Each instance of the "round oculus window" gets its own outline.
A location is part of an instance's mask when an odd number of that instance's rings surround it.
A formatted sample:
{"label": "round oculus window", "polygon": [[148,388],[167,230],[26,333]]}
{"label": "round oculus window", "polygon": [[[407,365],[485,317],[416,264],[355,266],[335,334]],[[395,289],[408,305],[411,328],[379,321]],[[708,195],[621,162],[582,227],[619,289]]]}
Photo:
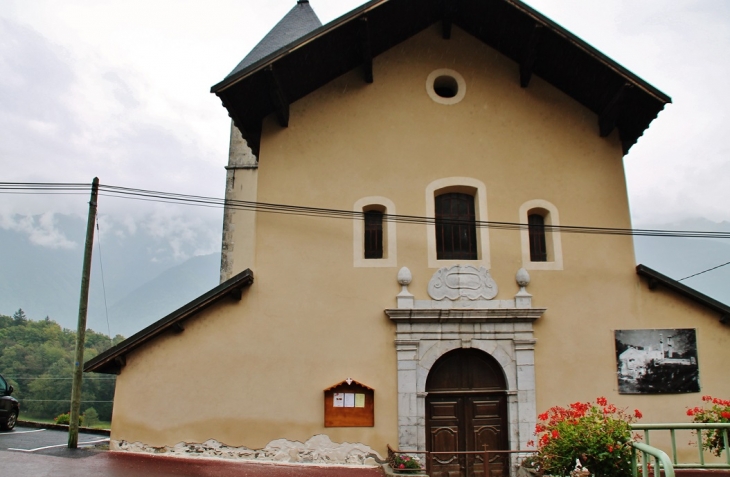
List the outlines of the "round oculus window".
{"label": "round oculus window", "polygon": [[446,69],[439,69],[430,73],[427,79],[426,84],[427,93],[433,101],[442,104],[450,105],[455,104],[461,101],[465,95],[466,91],[466,85],[462,76],[454,70]]}

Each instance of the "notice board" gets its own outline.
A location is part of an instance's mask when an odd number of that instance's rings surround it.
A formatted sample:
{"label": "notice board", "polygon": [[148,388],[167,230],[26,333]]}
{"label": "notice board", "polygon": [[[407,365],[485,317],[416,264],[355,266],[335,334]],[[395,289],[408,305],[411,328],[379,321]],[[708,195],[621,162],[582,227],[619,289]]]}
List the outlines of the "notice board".
{"label": "notice board", "polygon": [[325,427],[374,427],[374,390],[349,378],[324,390],[324,405]]}

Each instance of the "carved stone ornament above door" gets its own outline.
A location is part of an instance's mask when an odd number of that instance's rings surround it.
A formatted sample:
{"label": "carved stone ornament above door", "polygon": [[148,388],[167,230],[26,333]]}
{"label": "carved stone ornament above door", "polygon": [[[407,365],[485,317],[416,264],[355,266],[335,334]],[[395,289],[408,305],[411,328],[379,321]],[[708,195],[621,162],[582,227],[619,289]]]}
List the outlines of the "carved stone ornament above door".
{"label": "carved stone ornament above door", "polygon": [[428,295],[435,300],[441,300],[447,298],[453,301],[460,299],[476,300],[480,299],[491,300],[497,295],[498,291],[497,285],[490,275],[489,271],[484,267],[477,268],[471,265],[455,265],[448,268],[442,268],[435,272],[428,284]]}

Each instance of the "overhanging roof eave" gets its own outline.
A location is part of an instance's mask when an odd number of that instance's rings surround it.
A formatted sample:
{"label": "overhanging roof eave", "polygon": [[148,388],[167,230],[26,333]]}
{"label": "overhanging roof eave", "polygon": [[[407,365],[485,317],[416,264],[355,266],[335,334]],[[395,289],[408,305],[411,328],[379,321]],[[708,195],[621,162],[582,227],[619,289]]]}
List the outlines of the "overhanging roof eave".
{"label": "overhanging roof eave", "polygon": [[219,285],[135,334],[84,363],[84,372],[94,372],[116,374],[118,366],[116,363],[116,359],[125,355],[169,330],[176,324],[187,319],[232,293],[251,285],[253,281],[253,271],[247,269]]}
{"label": "overhanging roof eave", "polygon": [[713,310],[724,316],[730,316],[730,306],[729,306],[671,278],[656,271],[644,265],[640,264],[636,267],[637,274],[652,280],[673,291]]}
{"label": "overhanging roof eave", "polygon": [[666,103],[672,103],[671,97],[632,72],[579,37],[538,11],[518,0],[505,0],[521,11],[549,27],[555,32],[560,34],[598,60],[613,69],[622,76],[639,86],[654,96],[660,101]]}

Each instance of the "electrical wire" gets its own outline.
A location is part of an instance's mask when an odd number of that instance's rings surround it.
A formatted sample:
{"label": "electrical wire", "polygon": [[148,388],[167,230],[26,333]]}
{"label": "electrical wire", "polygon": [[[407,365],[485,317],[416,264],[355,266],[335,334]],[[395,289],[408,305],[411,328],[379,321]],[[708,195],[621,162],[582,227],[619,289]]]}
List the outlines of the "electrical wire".
{"label": "electrical wire", "polygon": [[[358,211],[311,207],[272,203],[235,200],[124,187],[103,184],[99,184],[99,194],[104,196],[162,203],[169,203],[203,207],[223,208],[300,216],[364,220],[364,212]],[[707,238],[726,239],[730,238],[730,232],[683,231],[674,231],[654,229],[632,229],[605,227],[554,225],[546,224],[544,228],[546,232],[552,231],[566,233],[631,236],[642,236],[688,238]],[[89,190],[90,184],[66,183],[16,183],[0,182],[0,191],[43,190]],[[411,224],[436,224],[437,218],[408,215],[383,214],[383,221]],[[477,228],[486,228],[498,230],[527,230],[530,225],[513,222],[471,221]],[[464,220],[448,219],[438,219],[438,224],[449,225],[465,224]]]}
{"label": "electrical wire", "polygon": [[700,275],[717,269],[727,265],[730,265],[730,262],[727,262],[720,265],[704,270],[686,277],[682,278],[676,281],[681,281]]}
{"label": "electrical wire", "polygon": [[105,309],[106,320],[108,328],[108,335],[110,343],[110,347],[114,347],[110,327],[108,310],[107,301],[107,296],[105,286],[104,274],[102,258],[101,247],[101,240],[99,226],[98,213],[95,218],[95,223],[97,231],[97,243],[99,255],[99,261],[100,267],[104,301]]}

